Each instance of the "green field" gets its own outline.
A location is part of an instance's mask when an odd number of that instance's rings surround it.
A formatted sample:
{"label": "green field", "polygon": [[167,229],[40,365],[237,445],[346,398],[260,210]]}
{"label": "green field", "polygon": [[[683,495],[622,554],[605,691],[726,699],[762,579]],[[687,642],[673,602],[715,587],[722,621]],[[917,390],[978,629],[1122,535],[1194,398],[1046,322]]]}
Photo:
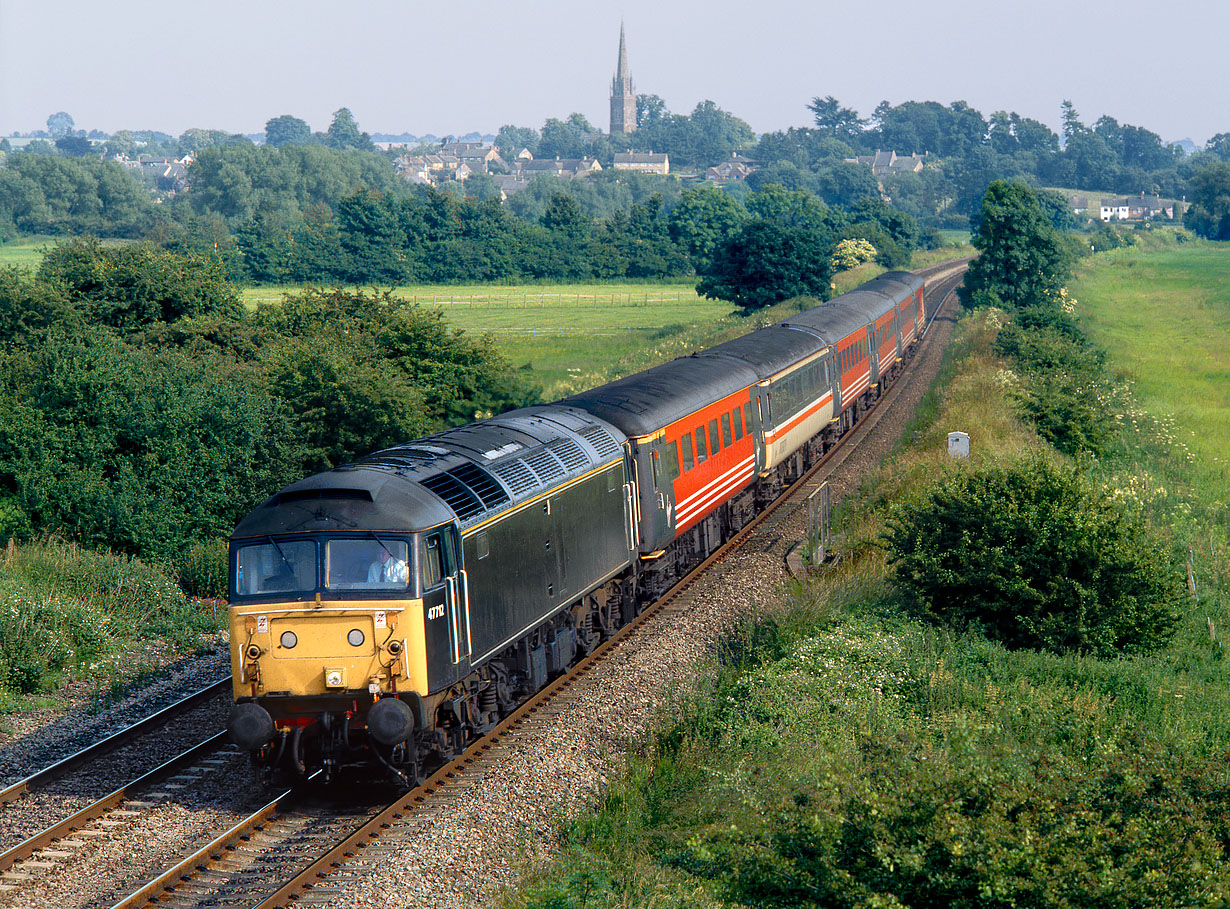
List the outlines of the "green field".
{"label": "green field", "polygon": [[42,259],[43,250],[51,240],[42,238],[30,240],[22,240],[4,244],[0,244],[0,267],[17,266],[27,267],[32,269],[37,268]]}
{"label": "green field", "polygon": [[1206,243],[1175,244],[1149,239],[1140,246],[1106,252],[1084,261],[1071,285],[1082,326],[1109,351],[1113,368],[1134,383],[1134,393],[1141,406],[1155,417],[1174,416],[1179,441],[1190,450],[1193,482],[1222,502],[1230,502],[1230,245]]}

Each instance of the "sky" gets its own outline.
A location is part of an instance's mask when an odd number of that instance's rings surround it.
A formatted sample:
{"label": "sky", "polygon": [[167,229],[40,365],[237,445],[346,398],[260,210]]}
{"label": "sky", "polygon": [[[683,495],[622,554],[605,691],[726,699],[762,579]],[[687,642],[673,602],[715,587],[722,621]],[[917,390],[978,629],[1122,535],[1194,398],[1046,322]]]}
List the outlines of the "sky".
{"label": "sky", "polygon": [[879,102],[964,100],[987,116],[1001,108],[1060,127],[1060,102],[1070,98],[1087,125],[1104,115],[1158,132],[1167,142],[1191,137],[1200,146],[1215,133],[1230,132],[1230,105],[1226,104],[1225,41],[1230,32],[1230,1],[1186,0],[1174,5],[1138,0],[1037,0],[1010,4],[987,0],[844,2],[833,0],[710,0],[706,3],[647,0],[586,4],[531,0],[448,2],[301,0],[123,0],[0,0],[0,135],[44,129],[50,113],[68,111],[79,130],[156,129],[175,136],[192,127],[259,134],[269,118],[289,113],[324,131],[336,109],[347,106],[368,133],[436,134],[493,133],[504,123],[540,128],[545,119],[580,112],[606,130],[621,19],[626,27],[630,68],[638,93],[658,94],[673,113],[689,113],[701,100],[711,100],[762,132],[811,124],[810,98],[831,95],[868,117]]}

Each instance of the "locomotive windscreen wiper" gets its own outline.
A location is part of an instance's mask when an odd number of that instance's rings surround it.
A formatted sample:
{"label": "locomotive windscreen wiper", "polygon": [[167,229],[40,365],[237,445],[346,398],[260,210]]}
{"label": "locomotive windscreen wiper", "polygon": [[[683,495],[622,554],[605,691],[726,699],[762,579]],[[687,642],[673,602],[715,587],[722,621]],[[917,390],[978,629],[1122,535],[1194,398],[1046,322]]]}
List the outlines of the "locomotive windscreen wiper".
{"label": "locomotive windscreen wiper", "polygon": [[271,536],[266,536],[266,539],[273,545],[289,572],[294,576],[294,568],[285,555],[284,552],[276,540]]}

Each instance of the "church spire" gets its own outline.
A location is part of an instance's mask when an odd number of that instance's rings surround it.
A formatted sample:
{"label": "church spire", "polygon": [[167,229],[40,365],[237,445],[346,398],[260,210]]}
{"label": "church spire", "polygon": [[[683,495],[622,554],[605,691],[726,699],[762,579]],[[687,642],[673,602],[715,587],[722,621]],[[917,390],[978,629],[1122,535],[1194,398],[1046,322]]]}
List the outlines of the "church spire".
{"label": "church spire", "polygon": [[636,128],[636,96],[628,65],[624,26],[621,20],[618,63],[616,72],[612,80],[610,130],[611,134],[633,132]]}

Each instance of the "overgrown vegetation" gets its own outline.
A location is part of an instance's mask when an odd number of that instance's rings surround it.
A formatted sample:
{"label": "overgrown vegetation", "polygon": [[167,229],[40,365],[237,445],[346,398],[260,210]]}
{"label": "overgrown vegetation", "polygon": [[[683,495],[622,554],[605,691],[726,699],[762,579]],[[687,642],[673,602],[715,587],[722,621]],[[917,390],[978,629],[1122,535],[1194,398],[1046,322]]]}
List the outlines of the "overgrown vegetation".
{"label": "overgrown vegetation", "polygon": [[[1230,900],[1226,690],[1230,673],[1220,641],[1230,602],[1229,546],[1221,487],[1186,486],[1191,455],[1168,420],[1149,417],[1106,369],[1092,373],[1115,429],[1099,454],[1082,445],[1077,460],[1056,451],[1035,428],[1019,390],[1031,381],[1021,364],[1063,336],[1081,351],[1097,352],[1070,319],[981,309],[963,315],[943,371],[903,449],[838,510],[846,555],[840,565],[787,591],[785,606],[728,636],[719,658],[693,691],[677,692],[594,808],[567,824],[549,862],[527,866],[525,885],[503,897],[507,907],[720,906],[1215,906]],[[909,592],[895,581],[884,543],[908,514],[943,521],[954,554],[931,544],[929,558],[970,588],[960,605],[1003,606],[994,617],[957,614],[961,630],[911,614]],[[1035,608],[1048,585],[1065,614],[1087,602],[1091,575],[1127,580],[1133,549],[1146,576],[1122,588],[1130,597],[1119,647],[1090,633],[1094,623],[1049,621]],[[944,441],[951,428],[971,433],[971,459],[952,463]],[[1182,592],[1185,541],[1192,543],[1199,602]],[[1027,575],[1042,585],[1007,586]],[[1012,628],[1024,636],[1002,644]]]}
{"label": "overgrown vegetation", "polygon": [[[135,673],[149,667],[141,663],[162,653],[188,650],[197,645],[200,635],[216,632],[224,625],[224,613],[190,601],[171,576],[137,559],[84,549],[73,543],[37,542],[0,551],[0,596],[5,606],[0,612],[0,709],[8,707],[13,695],[43,692],[66,672],[76,672],[96,685],[133,677]],[[151,641],[163,642],[151,652]]]}

